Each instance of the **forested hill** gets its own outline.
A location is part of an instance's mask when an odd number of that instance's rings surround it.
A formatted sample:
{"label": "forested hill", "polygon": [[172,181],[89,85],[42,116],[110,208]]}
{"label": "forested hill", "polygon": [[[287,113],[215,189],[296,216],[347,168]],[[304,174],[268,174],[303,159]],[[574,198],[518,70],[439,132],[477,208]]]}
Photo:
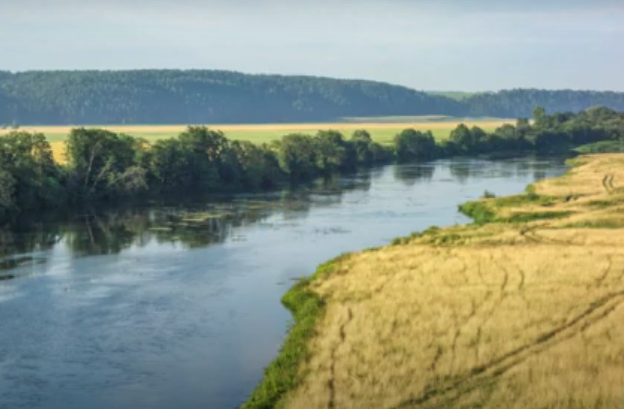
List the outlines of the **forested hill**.
{"label": "forested hill", "polygon": [[466,105],[466,116],[487,116],[511,118],[530,117],[533,110],[538,106],[542,106],[549,112],[579,112],[593,106],[603,106],[620,111],[624,110],[624,92],[594,91],[559,90],[519,89],[501,91],[494,93],[481,93],[475,94],[463,100]]}
{"label": "forested hill", "polygon": [[379,82],[299,76],[254,75],[225,71],[195,70],[137,70],[133,71],[61,71],[12,73],[0,72],[0,124],[121,124],[262,123],[335,121],[343,117],[422,115],[529,117],[536,106],[543,106],[548,112],[561,111],[579,111],[596,104],[624,111],[624,93],[581,91],[516,90],[477,94],[458,100],[443,95],[420,92],[404,87]]}
{"label": "forested hill", "polygon": [[137,71],[122,71],[28,72],[12,74],[4,73],[0,75],[0,123],[15,121],[26,124],[111,124],[134,123],[146,124],[169,123],[267,123],[325,121],[347,116],[410,115],[436,113],[460,114],[462,108],[460,104],[450,99],[379,82],[296,76],[252,75],[221,71],[205,71],[141,70]]}

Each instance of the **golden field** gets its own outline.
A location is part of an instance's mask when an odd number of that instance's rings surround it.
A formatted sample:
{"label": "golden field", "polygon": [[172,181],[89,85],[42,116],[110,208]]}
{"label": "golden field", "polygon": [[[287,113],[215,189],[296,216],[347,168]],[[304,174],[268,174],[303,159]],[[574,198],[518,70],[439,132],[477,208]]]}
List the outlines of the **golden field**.
{"label": "golden field", "polygon": [[[280,134],[285,134],[291,132],[316,132],[317,130],[332,129],[344,131],[350,131],[358,129],[377,130],[399,130],[407,128],[426,130],[453,129],[461,123],[471,126],[475,125],[485,128],[497,127],[507,123],[513,123],[508,120],[469,120],[462,122],[457,121],[392,123],[382,122],[377,123],[371,122],[337,123],[253,124],[230,125],[224,124],[205,124],[209,127],[220,130],[226,133],[237,133],[246,132],[253,133],[276,132]],[[144,135],[166,134],[175,135],[184,131],[187,125],[128,125],[102,126],[94,125],[87,128],[94,127],[107,129],[113,132],[139,136]],[[22,126],[19,130],[31,132],[37,132],[54,135],[67,135],[74,128],[79,126]],[[11,132],[11,129],[0,130],[0,134]]]}
{"label": "golden field", "polygon": [[[246,140],[256,143],[267,143],[290,133],[314,133],[320,130],[332,129],[342,131],[347,138],[354,130],[365,129],[370,132],[374,140],[380,143],[390,143],[395,134],[406,128],[412,128],[425,131],[430,130],[438,140],[442,140],[447,138],[451,131],[461,123],[471,126],[478,126],[489,132],[504,124],[514,122],[509,120],[491,120],[467,119],[463,122],[453,121],[429,122],[387,123],[381,122],[343,123],[276,124],[240,125],[206,125],[214,129],[221,130],[229,138],[235,140]],[[144,138],[151,142],[165,138],[175,137],[187,128],[182,125],[142,125],[96,126],[88,126],[91,127],[104,128],[116,133],[124,133],[132,136]],[[73,126],[23,126],[18,130],[22,131],[44,133],[51,144],[56,158],[59,162],[64,163],[64,142]],[[0,130],[0,136],[13,131],[9,129]]]}
{"label": "golden field", "polygon": [[576,160],[581,164],[563,177],[536,183],[535,194],[483,200],[478,205],[493,215],[491,223],[431,230],[388,247],[348,255],[335,262],[332,271],[318,274],[307,287],[323,300],[325,306],[308,346],[309,352],[299,367],[300,381],[280,402],[280,408],[462,408],[515,409],[538,408],[623,408],[624,399],[624,154],[586,156]]}

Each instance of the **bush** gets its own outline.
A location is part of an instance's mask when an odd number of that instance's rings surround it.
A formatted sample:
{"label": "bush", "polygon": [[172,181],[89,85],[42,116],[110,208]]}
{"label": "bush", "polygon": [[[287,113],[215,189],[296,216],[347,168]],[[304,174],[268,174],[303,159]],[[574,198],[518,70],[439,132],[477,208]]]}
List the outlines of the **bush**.
{"label": "bush", "polygon": [[479,201],[474,201],[465,203],[459,206],[459,211],[467,216],[472,218],[476,224],[483,224],[495,221],[496,216],[494,212],[489,209],[487,205],[483,202]]}
{"label": "bush", "polygon": [[494,193],[487,190],[485,190],[483,196],[484,199],[489,199],[496,198],[496,195]]}

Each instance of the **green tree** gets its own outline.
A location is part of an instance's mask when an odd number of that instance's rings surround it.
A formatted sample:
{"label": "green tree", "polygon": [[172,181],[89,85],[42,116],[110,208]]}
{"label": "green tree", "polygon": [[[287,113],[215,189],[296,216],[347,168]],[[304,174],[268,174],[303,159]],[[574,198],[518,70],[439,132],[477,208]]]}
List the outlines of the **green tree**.
{"label": "green tree", "polygon": [[[7,169],[3,160],[0,164],[0,224],[7,217],[8,213],[16,209],[16,204],[14,198],[14,191],[16,182],[11,173]],[[0,154],[0,160],[4,159]]]}
{"label": "green tree", "polygon": [[127,135],[118,135],[107,130],[78,128],[71,131],[66,146],[66,155],[68,160],[71,188],[78,199],[92,200],[98,198],[121,196],[137,193],[146,188],[146,170],[137,164],[139,148],[141,142]]}
{"label": "green tree", "polygon": [[464,153],[470,153],[474,152],[476,146],[476,142],[470,129],[464,124],[459,124],[450,134],[449,140],[453,142],[457,148],[459,152]]}
{"label": "green tree", "polygon": [[0,167],[1,179],[0,186],[2,193],[1,206],[7,209],[19,210],[36,209],[57,206],[63,203],[65,196],[65,192],[59,184],[60,173],[52,157],[51,149],[43,134],[33,134],[25,132],[12,132],[0,138]]}
{"label": "green tree", "polygon": [[350,141],[352,145],[355,157],[357,164],[367,165],[371,164],[374,160],[374,153],[372,149],[373,142],[371,136],[369,132],[365,130],[355,130],[352,135]]}
{"label": "green tree", "polygon": [[537,106],[533,111],[533,119],[536,126],[539,127],[546,126],[547,124],[547,117],[546,112],[544,108],[540,106]]}
{"label": "green tree", "polygon": [[301,134],[290,134],[283,137],[279,145],[278,152],[278,157],[280,168],[287,174],[292,181],[305,180],[315,176],[320,172],[316,165],[317,161],[316,144],[314,138],[309,135]]}
{"label": "green tree", "polygon": [[182,138],[173,138],[156,142],[153,147],[150,171],[156,187],[160,192],[179,192],[206,195],[220,189],[221,185],[218,167],[212,159],[216,156],[217,152],[212,152],[208,146],[213,146],[211,142],[193,139],[189,134]]}
{"label": "green tree", "polygon": [[436,146],[434,137],[430,131],[423,132],[412,129],[405,129],[394,137],[394,144],[398,162],[406,162],[416,160],[425,160],[434,159],[436,152]]}
{"label": "green tree", "polygon": [[234,141],[232,144],[232,149],[237,158],[240,165],[242,182],[243,185],[252,189],[261,189],[274,187],[284,180],[283,173],[279,167],[278,161],[275,155],[269,148],[264,146],[260,147],[253,143],[245,141]]}
{"label": "green tree", "polygon": [[228,140],[222,132],[213,130],[203,126],[198,127],[190,126],[187,130],[179,135],[179,140],[186,148],[191,150],[198,155],[205,155],[207,160],[216,167],[219,177],[218,183],[220,187],[234,183],[239,179],[239,169],[235,157],[231,153]]}
{"label": "green tree", "polygon": [[345,141],[343,136],[340,132],[331,130],[319,131],[314,138],[315,142],[316,157],[316,167],[323,173],[327,174],[336,172],[340,170],[346,170],[355,168],[355,160],[354,156],[355,152],[349,144]]}

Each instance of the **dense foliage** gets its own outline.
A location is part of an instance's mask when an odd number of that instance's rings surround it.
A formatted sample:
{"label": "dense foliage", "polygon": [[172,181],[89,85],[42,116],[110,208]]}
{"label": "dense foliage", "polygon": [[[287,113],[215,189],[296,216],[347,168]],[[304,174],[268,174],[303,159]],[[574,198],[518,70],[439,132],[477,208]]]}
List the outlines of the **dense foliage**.
{"label": "dense foliage", "polygon": [[132,71],[37,71],[17,73],[0,72],[0,124],[9,127],[15,124],[138,124],[191,123],[269,123],[334,121],[343,117],[426,115],[528,117],[536,105],[544,106],[549,112],[566,111],[579,112],[596,104],[624,111],[624,93],[567,90],[555,91],[521,89],[489,93],[466,94],[458,99],[454,94],[426,93],[380,82],[300,76],[252,75],[226,71],[196,70],[136,70]]}
{"label": "dense foliage", "polygon": [[461,101],[465,104],[465,116],[488,116],[508,118],[530,117],[535,106],[541,106],[550,112],[579,112],[593,106],[603,106],[620,111],[624,110],[624,92],[596,91],[561,90],[520,89],[506,90],[494,93],[477,93]]}
{"label": "dense foliage", "polygon": [[149,197],[177,194],[188,196],[207,196],[213,193],[232,192],[275,188],[279,185],[310,180],[317,177],[391,161],[393,157],[391,149],[373,142],[366,131],[356,131],[351,139],[345,139],[341,133],[334,131],[322,131],[314,135],[288,135],[270,145],[259,146],[249,142],[230,141],[221,132],[202,127],[190,127],[178,137],[159,141],[150,146],[146,141],[101,129],[76,128],[72,130],[67,141],[67,165],[58,165],[53,160],[50,146],[43,135],[16,131],[0,137],[0,221],[14,215],[32,210],[55,208],[84,203],[98,203],[129,198]]}
{"label": "dense foliage", "polygon": [[555,113],[549,116],[542,107],[534,109],[533,120],[520,119],[515,126],[506,124],[490,134],[477,127],[458,126],[447,141],[437,144],[431,133],[407,129],[397,134],[391,146],[382,146],[374,142],[366,130],[357,130],[347,140],[340,132],[332,130],[320,131],[315,135],[291,134],[270,144],[256,145],[249,142],[231,141],[222,133],[205,127],[190,127],[177,137],[159,141],[151,145],[144,140],[100,129],[75,128],[70,134],[67,143],[67,165],[59,165],[54,162],[49,144],[43,135],[16,131],[0,137],[0,221],[20,213],[87,203],[99,203],[124,199],[165,196],[169,197],[208,196],[214,193],[248,191],[274,188],[281,185],[300,182],[392,161],[407,162],[424,161],[448,156],[527,151],[548,152],[567,150],[577,146],[603,141],[624,142],[624,114],[604,107],[594,107],[578,113]]}
{"label": "dense foliage", "polygon": [[461,105],[452,99],[415,91],[409,88],[370,81],[343,80],[313,77],[265,75],[250,75],[225,71],[192,70],[188,71],[164,70],[139,70],[135,71],[74,71],[3,73],[0,77],[0,124],[10,124],[14,121],[24,124],[151,124],[176,123],[257,123],[304,122],[332,120],[347,116],[410,115],[438,112],[460,114]]}

